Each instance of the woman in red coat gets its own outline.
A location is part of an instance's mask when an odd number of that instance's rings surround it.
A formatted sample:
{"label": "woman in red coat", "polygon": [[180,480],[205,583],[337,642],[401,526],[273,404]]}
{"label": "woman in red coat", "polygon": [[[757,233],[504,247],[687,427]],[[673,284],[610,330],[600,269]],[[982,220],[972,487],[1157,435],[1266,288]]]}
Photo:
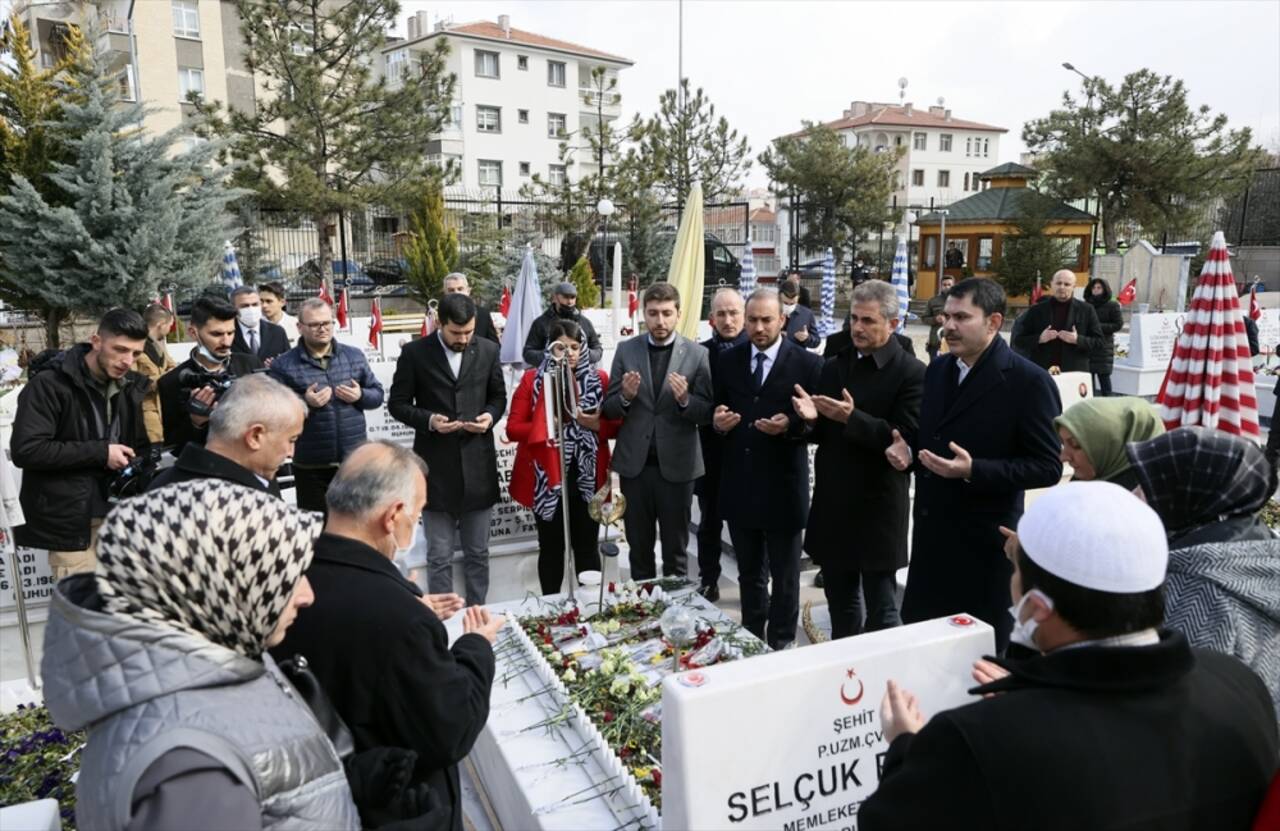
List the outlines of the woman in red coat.
{"label": "woman in red coat", "polygon": [[[565,430],[566,482],[570,494],[569,527],[576,571],[599,570],[598,525],[588,514],[588,501],[607,480],[610,459],[608,439],[615,436],[620,422],[601,419],[600,408],[609,380],[606,372],[594,369],[583,354],[584,336],[580,327],[571,320],[556,320],[548,330],[548,357],[557,342],[564,348],[575,377],[577,406]],[[549,360],[545,357],[540,367],[526,371],[512,399],[507,422],[507,437],[517,442],[517,451],[509,488],[513,500],[533,511],[539,542],[539,578],[543,595],[560,592],[564,575],[565,558],[559,458],[557,449],[547,442],[554,429],[548,419],[547,385],[543,382]]]}

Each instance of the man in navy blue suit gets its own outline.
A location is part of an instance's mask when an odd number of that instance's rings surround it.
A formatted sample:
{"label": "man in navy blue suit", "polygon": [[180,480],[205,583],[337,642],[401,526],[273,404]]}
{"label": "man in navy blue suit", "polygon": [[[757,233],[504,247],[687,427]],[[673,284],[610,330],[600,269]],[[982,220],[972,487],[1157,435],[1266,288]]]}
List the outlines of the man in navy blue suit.
{"label": "man in navy blue suit", "polygon": [[[799,607],[799,568],[802,534],[807,522],[809,505],[809,469],[807,436],[812,427],[796,410],[794,399],[797,387],[813,394],[817,389],[823,361],[782,335],[784,313],[779,295],[771,289],[757,289],[747,301],[745,317],[749,342],[733,347],[718,357],[714,378],[716,409],[712,419],[716,431],[723,435],[720,492],[721,515],[727,523],[738,564],[744,626],[775,649],[785,648],[794,641]],[[769,597],[769,576],[773,581],[773,597]]]}
{"label": "man in navy blue suit", "polygon": [[799,302],[797,283],[784,282],[779,290],[778,295],[783,308],[783,328],[786,339],[807,349],[817,350],[822,339],[818,331],[818,324],[816,316],[812,310]]}
{"label": "man in navy blue suit", "polygon": [[918,429],[914,436],[903,437],[896,432],[886,455],[898,471],[914,467],[916,478],[911,560],[901,613],[906,624],[965,611],[994,626],[998,650],[1005,650],[1013,622],[1009,616],[1011,563],[1004,556],[1001,527],[1014,528],[1023,510],[1024,490],[1052,486],[1061,479],[1060,443],[1052,420],[1062,412],[1058,389],[1046,371],[1014,353],[1000,336],[1006,305],[1003,289],[990,279],[970,278],[957,283],[949,292],[944,309],[943,335],[951,352],[931,363],[927,369]]}

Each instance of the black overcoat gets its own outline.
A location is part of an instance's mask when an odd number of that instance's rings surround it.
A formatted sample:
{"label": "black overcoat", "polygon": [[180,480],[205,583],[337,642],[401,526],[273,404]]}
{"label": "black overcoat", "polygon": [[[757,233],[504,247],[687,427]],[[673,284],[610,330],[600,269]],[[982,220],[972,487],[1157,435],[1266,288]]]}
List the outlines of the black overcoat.
{"label": "black overcoat", "polygon": [[809,439],[818,445],[815,460],[815,484],[804,547],[814,561],[830,571],[886,571],[907,566],[910,473],[893,470],[883,451],[892,443],[892,430],[897,429],[904,437],[915,435],[923,393],[925,365],[905,352],[894,336],[882,348],[861,360],[852,344],[824,363],[818,393],[839,400],[847,388],[855,405],[846,425],[820,416]]}
{"label": "black overcoat", "polygon": [[[1076,344],[1061,343],[1061,361],[1057,364],[1062,372],[1090,372],[1090,358],[1100,347],[1103,335],[1098,316],[1093,307],[1084,301],[1072,298],[1063,331],[1075,329],[1077,336]],[[1050,300],[1033,305],[1019,318],[1020,328],[1014,338],[1020,352],[1028,356],[1034,364],[1046,369],[1054,364],[1054,354],[1057,341],[1041,344],[1038,339],[1052,321],[1054,301]]]}
{"label": "black overcoat", "polygon": [[[473,337],[464,352],[457,380],[450,370],[441,338],[436,334],[407,343],[398,359],[388,403],[391,416],[416,430],[414,449],[429,465],[427,510],[458,514],[488,508],[499,501],[499,485],[493,432],[506,409],[506,396],[497,344],[487,339]],[[447,434],[429,430],[430,416],[440,413],[452,420],[472,421],[485,412],[492,417],[492,426],[485,433],[475,434],[461,430]]]}

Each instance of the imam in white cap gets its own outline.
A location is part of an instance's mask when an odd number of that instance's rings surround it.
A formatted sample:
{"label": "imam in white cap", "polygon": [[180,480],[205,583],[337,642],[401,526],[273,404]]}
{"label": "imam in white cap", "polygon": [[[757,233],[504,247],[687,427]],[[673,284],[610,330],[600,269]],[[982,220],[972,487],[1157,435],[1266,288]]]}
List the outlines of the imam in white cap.
{"label": "imam in white cap", "polygon": [[1143,593],[1159,587],[1165,581],[1168,559],[1168,549],[1165,530],[1158,516],[1148,505],[1124,488],[1108,482],[1069,482],[1052,488],[1034,502],[1022,517],[1017,528],[1019,543],[1028,557],[1042,569],[1069,583],[1097,591],[1121,594]]}

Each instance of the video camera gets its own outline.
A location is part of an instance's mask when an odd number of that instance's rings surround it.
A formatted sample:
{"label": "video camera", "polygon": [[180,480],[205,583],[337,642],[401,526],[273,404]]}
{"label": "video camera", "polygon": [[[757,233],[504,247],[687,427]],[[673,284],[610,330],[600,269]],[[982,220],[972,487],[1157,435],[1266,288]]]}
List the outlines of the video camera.
{"label": "video camera", "polygon": [[[197,416],[209,416],[220,397],[229,389],[238,377],[228,370],[221,373],[212,373],[200,367],[186,366],[177,371],[179,388],[188,393],[206,387],[212,388],[214,395],[214,401],[207,405],[188,396],[186,407],[189,414]],[[260,369],[253,372],[266,371]]]}
{"label": "video camera", "polygon": [[143,492],[154,477],[165,448],[153,446],[148,451],[133,458],[127,466],[117,472],[109,483],[110,499],[117,500],[137,495]]}

